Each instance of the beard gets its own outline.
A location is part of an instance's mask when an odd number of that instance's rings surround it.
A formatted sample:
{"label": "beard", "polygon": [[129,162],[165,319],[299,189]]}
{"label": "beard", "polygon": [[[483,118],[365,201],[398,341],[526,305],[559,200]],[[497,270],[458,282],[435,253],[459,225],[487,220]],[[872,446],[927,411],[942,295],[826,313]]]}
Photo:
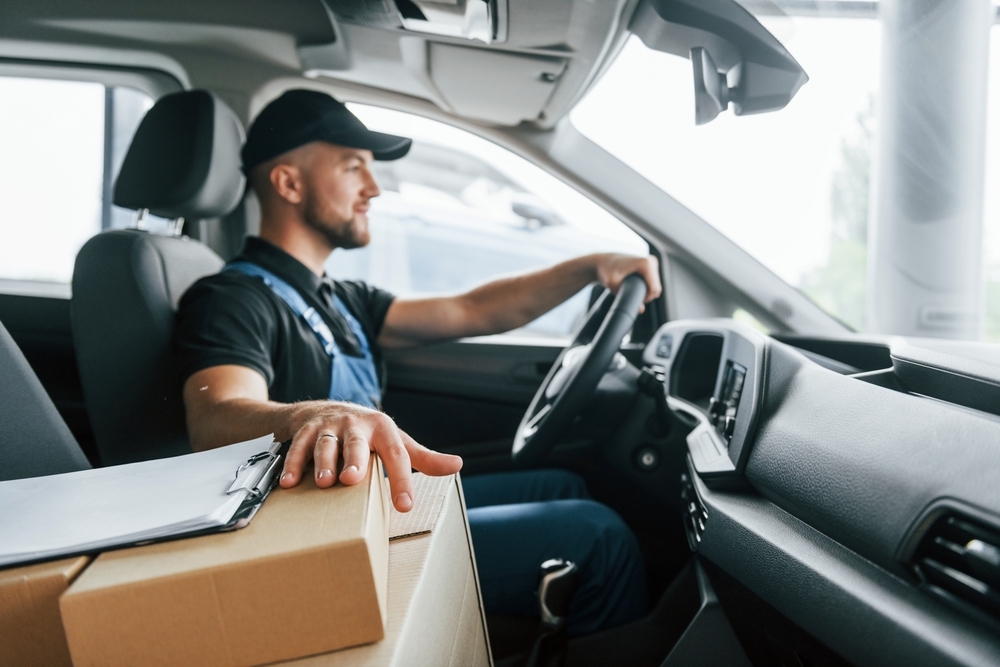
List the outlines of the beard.
{"label": "beard", "polygon": [[357,215],[347,220],[342,220],[339,215],[311,192],[307,191],[304,212],[304,222],[312,229],[321,234],[328,243],[331,249],[341,248],[348,249],[360,248],[368,245],[370,241],[370,235],[367,223]]}

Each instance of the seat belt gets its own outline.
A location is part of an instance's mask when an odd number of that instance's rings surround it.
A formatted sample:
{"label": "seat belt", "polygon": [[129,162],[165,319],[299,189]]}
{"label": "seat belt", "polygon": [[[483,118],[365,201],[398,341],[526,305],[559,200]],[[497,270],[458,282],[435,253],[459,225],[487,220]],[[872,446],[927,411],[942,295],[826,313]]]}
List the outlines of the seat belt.
{"label": "seat belt", "polygon": [[329,394],[331,400],[345,401],[379,409],[381,393],[374,361],[369,342],[361,324],[334,292],[333,297],[334,305],[347,322],[349,327],[357,338],[362,352],[361,358],[343,353],[337,345],[330,328],[315,309],[309,305],[297,290],[271,272],[254,263],[242,261],[228,263],[222,271],[234,271],[260,279],[299,316],[304,320],[317,337],[331,360],[331,384]]}

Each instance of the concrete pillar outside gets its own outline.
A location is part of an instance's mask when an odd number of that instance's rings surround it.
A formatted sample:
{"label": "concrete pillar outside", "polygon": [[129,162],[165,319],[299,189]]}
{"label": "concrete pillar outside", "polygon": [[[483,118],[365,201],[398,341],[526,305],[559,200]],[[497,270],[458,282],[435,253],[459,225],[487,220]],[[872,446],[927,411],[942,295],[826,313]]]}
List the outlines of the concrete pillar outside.
{"label": "concrete pillar outside", "polygon": [[871,332],[975,340],[980,334],[983,307],[982,244],[983,193],[989,34],[995,11],[990,0],[880,0],[883,39],[878,104],[877,146],[873,168],[872,197],[869,219],[867,313]]}

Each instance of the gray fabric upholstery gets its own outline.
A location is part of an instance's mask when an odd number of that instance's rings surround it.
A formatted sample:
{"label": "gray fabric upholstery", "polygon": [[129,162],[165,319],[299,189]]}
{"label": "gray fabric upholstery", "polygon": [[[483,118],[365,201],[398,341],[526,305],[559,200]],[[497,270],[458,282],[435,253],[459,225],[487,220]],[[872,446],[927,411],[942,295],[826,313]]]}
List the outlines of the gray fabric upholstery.
{"label": "gray fabric upholstery", "polygon": [[172,341],[177,304],[186,289],[200,277],[218,272],[224,261],[203,244],[189,239],[159,236],[136,230],[107,231],[90,239],[79,252],[74,269],[71,311],[74,342],[87,407],[103,466],[189,453],[180,383],[176,373]]}
{"label": "gray fabric upholstery", "polygon": [[145,208],[155,215],[168,218],[203,219],[223,216],[233,210],[241,198],[245,182],[240,166],[240,149],[244,139],[243,129],[235,113],[208,91],[196,90],[177,93],[161,98],[142,120],[130,145],[115,185],[114,204],[136,210]]}
{"label": "gray fabric upholstery", "polygon": [[83,470],[91,467],[80,448],[32,369],[4,326],[0,322],[0,481]]}
{"label": "gray fabric upholstery", "polygon": [[[190,453],[172,342],[177,305],[186,289],[200,277],[218,272],[224,263],[211,249],[191,239],[157,236],[133,229],[103,232],[89,240],[78,254],[74,271],[71,310],[74,342],[85,400],[103,466]],[[115,188],[115,204],[135,209],[145,208],[162,217],[198,219],[226,215],[239,203],[246,182],[240,170],[239,151],[245,133],[236,116],[224,103],[207,91],[186,91],[161,98],[141,122],[124,161]]]}

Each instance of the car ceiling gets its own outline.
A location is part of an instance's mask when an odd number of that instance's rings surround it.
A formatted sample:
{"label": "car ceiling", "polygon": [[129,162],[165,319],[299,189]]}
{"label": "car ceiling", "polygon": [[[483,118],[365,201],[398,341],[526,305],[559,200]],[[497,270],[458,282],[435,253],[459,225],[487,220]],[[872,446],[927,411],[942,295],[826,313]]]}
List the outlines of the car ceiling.
{"label": "car ceiling", "polygon": [[[111,0],[84,3],[63,1],[7,0],[0,5],[0,58],[50,60],[97,63],[108,60],[92,48],[137,54],[130,64],[157,68],[157,61],[137,57],[143,54],[168,58],[173,74],[188,86],[208,88],[223,96],[241,113],[257,90],[273,79],[305,76],[331,82],[347,82],[430,101],[450,115],[492,125],[513,126],[525,122],[541,128],[551,127],[572,108],[625,41],[627,20],[635,8],[636,0],[597,2],[590,0],[508,0],[504,32],[493,44],[407,32],[400,27],[375,27],[359,13],[373,7],[367,0],[287,0],[279,3],[262,0],[164,0],[152,3]],[[395,10],[385,2],[386,16],[395,21]]]}

